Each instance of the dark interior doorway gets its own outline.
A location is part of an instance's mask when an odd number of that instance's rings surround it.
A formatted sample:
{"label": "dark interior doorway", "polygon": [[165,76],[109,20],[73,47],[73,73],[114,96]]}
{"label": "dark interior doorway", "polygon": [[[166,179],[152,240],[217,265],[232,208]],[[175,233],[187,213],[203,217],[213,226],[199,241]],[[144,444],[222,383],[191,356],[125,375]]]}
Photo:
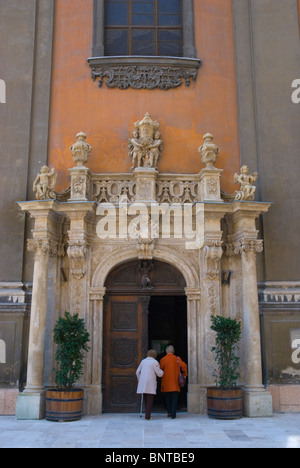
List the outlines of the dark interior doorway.
{"label": "dark interior doorway", "polygon": [[[168,344],[172,344],[175,349],[175,354],[181,357],[184,362],[188,363],[187,327],[187,303],[186,296],[153,296],[150,301],[149,308],[148,336],[149,338],[149,349],[155,349],[158,354],[158,360],[165,356],[165,349]],[[158,381],[158,390],[154,406],[154,411],[159,412],[165,410],[164,399],[163,395],[160,390],[161,378]],[[181,392],[178,403],[178,411],[187,411],[187,385]]]}
{"label": "dark interior doorway", "polygon": [[[160,343],[164,352],[164,345],[170,343],[174,344],[175,352],[187,363],[187,302],[185,294],[186,282],[181,272],[172,265],[156,260],[142,261],[134,260],[127,263],[118,265],[109,275],[105,283],[107,295],[104,302],[103,327],[103,370],[102,377],[103,399],[103,412],[112,413],[134,413],[140,411],[140,399],[136,393],[137,387],[136,370],[150,347],[157,347]],[[156,401],[156,410],[164,411],[163,400],[161,395],[159,381],[159,392]],[[182,410],[186,410],[186,388],[179,399],[179,406]]]}

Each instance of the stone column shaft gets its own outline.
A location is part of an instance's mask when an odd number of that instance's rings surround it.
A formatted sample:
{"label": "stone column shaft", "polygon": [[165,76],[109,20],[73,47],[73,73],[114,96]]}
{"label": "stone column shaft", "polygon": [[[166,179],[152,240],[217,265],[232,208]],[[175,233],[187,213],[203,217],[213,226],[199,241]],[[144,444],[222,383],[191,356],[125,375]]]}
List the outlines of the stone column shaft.
{"label": "stone column shaft", "polygon": [[247,378],[246,383],[246,388],[259,389],[263,389],[262,380],[261,346],[260,329],[259,310],[257,286],[256,259],[256,253],[254,247],[249,251],[242,250],[242,255],[243,291],[243,309],[244,313],[243,320],[244,346],[246,373]]}
{"label": "stone column shaft", "polygon": [[28,241],[28,249],[35,252],[34,263],[33,286],[31,311],[29,345],[28,354],[27,383],[24,392],[19,394],[16,411],[17,419],[43,419],[45,416],[45,399],[44,376],[45,348],[47,313],[48,272],[49,254],[58,254],[58,243],[48,239],[34,239]]}
{"label": "stone column shaft", "polygon": [[32,392],[44,392],[44,387],[43,383],[44,377],[44,364],[45,342],[46,330],[47,308],[47,293],[49,253],[47,244],[44,244],[45,251],[40,245],[36,250],[34,264],[33,285],[32,298],[29,341],[27,379],[27,384],[25,389],[25,393]]}
{"label": "stone column shaft", "polygon": [[91,374],[90,379],[91,383],[89,386],[89,401],[88,406],[89,410],[89,414],[93,415],[102,414],[102,404],[103,400],[102,391],[102,367],[103,345],[103,323],[104,299],[106,288],[90,288],[90,298],[93,316],[91,335],[93,340],[92,343],[92,347],[90,355],[91,357]]}
{"label": "stone column shaft", "polygon": [[263,242],[258,240],[242,238],[239,242],[235,250],[236,254],[239,250],[241,254],[242,268],[242,282],[243,288],[242,292],[243,302],[243,339],[244,363],[246,378],[246,385],[244,389],[243,408],[244,406],[244,415],[248,417],[263,417],[272,416],[273,411],[272,406],[272,396],[264,387],[262,383],[261,344],[259,313],[256,261],[256,252],[261,252],[263,249]]}

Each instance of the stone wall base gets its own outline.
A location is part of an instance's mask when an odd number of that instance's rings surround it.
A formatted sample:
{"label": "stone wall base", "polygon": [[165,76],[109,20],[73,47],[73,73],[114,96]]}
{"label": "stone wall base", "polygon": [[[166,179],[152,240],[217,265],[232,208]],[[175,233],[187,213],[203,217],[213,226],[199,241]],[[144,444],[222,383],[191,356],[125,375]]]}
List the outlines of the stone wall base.
{"label": "stone wall base", "polygon": [[272,417],[273,415],[272,401],[272,397],[271,393],[266,390],[258,391],[250,391],[244,390],[243,395],[243,406],[244,416],[252,418],[265,417]]}
{"label": "stone wall base", "polygon": [[16,408],[17,398],[19,393],[19,389],[0,389],[0,415],[15,415],[16,413]]}
{"label": "stone wall base", "polygon": [[45,393],[28,393],[24,392],[18,394],[16,411],[16,415],[17,419],[22,420],[37,420],[44,419],[46,415],[46,402]]}
{"label": "stone wall base", "polygon": [[273,410],[280,412],[300,412],[300,385],[272,385],[268,386],[268,391],[272,394],[273,400]]}

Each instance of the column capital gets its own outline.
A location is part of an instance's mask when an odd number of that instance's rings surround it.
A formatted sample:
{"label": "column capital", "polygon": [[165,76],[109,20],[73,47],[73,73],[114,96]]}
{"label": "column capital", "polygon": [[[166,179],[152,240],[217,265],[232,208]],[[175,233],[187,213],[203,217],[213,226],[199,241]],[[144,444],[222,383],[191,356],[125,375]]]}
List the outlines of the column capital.
{"label": "column capital", "polygon": [[106,288],[90,287],[89,292],[90,300],[95,301],[103,301],[106,293]]}
{"label": "column capital", "polygon": [[240,239],[239,241],[234,243],[233,245],[233,249],[235,254],[241,254],[246,252],[250,252],[259,253],[263,252],[263,240],[245,239]]}
{"label": "column capital", "polygon": [[202,299],[201,298],[201,290],[197,288],[185,288],[185,291],[188,301],[193,301]]}
{"label": "column capital", "polygon": [[64,256],[65,251],[63,243],[55,241],[49,238],[34,238],[32,239],[28,239],[27,244],[28,251],[33,252],[36,254],[45,255],[50,254],[48,255],[55,256]]}

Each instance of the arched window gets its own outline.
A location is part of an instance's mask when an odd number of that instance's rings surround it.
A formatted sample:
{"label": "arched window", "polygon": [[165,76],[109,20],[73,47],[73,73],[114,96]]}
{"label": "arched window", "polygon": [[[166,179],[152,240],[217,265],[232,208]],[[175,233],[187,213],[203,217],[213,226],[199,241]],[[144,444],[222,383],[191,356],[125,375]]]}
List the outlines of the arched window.
{"label": "arched window", "polygon": [[104,51],[106,56],[129,55],[158,56],[172,56],[179,57],[183,56],[183,29],[182,0],[105,0],[105,30]]}
{"label": "arched window", "polygon": [[[118,87],[123,90],[131,87],[138,89],[150,89],[159,88],[164,90],[179,86],[184,82],[189,87],[191,79],[196,79],[201,60],[196,58],[194,39],[194,5],[193,0],[94,0],[94,15],[93,56],[87,60],[92,70],[92,76],[95,81],[99,77],[99,88],[105,79],[107,87]],[[132,73],[134,68],[134,77]]]}

